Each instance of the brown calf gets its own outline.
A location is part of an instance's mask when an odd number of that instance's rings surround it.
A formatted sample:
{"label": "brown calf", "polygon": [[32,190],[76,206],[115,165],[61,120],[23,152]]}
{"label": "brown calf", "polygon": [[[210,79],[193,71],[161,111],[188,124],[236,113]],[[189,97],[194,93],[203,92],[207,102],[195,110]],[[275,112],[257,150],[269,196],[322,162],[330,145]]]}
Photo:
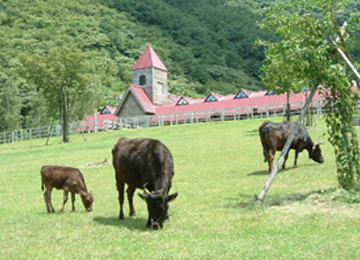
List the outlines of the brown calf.
{"label": "brown calf", "polygon": [[80,194],[84,206],[87,211],[92,211],[92,204],[94,200],[91,191],[90,194],[87,190],[83,175],[82,174],[79,169],[74,168],[65,166],[50,165],[46,165],[41,168],[42,186],[41,187],[44,192],[44,184],[47,190],[44,193],[44,197],[48,213],[55,211],[52,205],[51,198],[51,192],[53,188],[60,189],[64,189],[64,196],[62,208],[61,207],[60,212],[64,212],[64,208],[68,198],[68,193],[70,190],[72,197],[72,211],[75,211],[75,205],[74,207],[75,198],[75,194]]}

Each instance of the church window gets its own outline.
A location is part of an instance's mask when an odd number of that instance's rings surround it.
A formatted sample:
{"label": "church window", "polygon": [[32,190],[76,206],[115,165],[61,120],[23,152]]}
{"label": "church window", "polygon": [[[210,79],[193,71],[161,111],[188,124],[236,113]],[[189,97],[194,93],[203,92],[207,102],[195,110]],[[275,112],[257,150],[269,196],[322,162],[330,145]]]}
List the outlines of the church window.
{"label": "church window", "polygon": [[141,86],[146,85],[146,76],[145,75],[141,75],[139,78],[139,85]]}

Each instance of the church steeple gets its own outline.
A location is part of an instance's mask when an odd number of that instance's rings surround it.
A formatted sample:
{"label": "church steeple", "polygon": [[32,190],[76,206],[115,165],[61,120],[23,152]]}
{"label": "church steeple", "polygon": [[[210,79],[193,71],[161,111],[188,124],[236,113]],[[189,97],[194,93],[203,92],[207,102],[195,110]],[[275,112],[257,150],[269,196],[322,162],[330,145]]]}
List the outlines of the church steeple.
{"label": "church steeple", "polygon": [[150,45],[149,44],[143,53],[136,62],[132,69],[132,83],[142,87],[150,98],[153,104],[160,105],[167,103],[167,68]]}
{"label": "church steeple", "polygon": [[166,67],[157,54],[149,44],[143,53],[136,62],[134,66],[133,65],[132,70],[135,70],[149,68],[156,68],[164,71],[168,71]]}

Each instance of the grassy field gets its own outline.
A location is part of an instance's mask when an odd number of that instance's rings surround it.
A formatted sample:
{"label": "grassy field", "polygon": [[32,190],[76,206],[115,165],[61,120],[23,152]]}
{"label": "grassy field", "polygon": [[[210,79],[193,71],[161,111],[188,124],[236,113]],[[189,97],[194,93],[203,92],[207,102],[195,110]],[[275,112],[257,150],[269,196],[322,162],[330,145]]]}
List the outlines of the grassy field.
{"label": "grassy field", "polygon": [[[81,135],[71,136],[71,144],[60,144],[58,138],[52,138],[48,147],[43,139],[0,145],[0,202],[0,259],[7,259],[303,259],[358,259],[360,254],[359,238],[360,228],[360,206],[356,204],[345,204],[336,199],[338,193],[333,150],[329,143],[322,146],[325,163],[320,165],[308,159],[306,150],[300,155],[297,169],[293,169],[293,151],[289,157],[287,168],[278,174],[267,196],[264,207],[254,208],[254,194],[259,194],[268,177],[267,166],[263,161],[262,150],[257,130],[263,119],[245,121],[223,122],[107,132],[86,135],[88,141],[83,141]],[[111,163],[111,150],[117,139],[123,136],[132,138],[147,137],[160,139],[169,147],[174,157],[176,171],[171,192],[179,192],[178,199],[171,203],[169,210],[171,221],[158,231],[145,229],[147,216],[146,205],[137,195],[134,200],[137,218],[129,219],[127,200],[125,200],[126,218],[122,222],[117,219],[119,209],[113,169]],[[47,214],[41,189],[40,168],[46,164],[57,164],[78,167],[83,172],[88,188],[93,191],[95,200],[92,213],[85,212],[79,196],[76,201],[77,212],[71,212],[71,201],[65,208],[65,213]],[[313,141],[327,141],[324,123],[319,119],[319,125],[308,129]],[[62,191],[53,190],[53,205],[58,212],[62,202]]]}

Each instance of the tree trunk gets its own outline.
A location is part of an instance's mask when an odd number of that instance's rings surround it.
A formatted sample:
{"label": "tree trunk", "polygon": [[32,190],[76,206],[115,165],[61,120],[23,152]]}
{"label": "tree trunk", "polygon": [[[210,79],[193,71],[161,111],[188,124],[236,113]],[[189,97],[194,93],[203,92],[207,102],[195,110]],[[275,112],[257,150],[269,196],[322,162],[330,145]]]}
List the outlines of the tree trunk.
{"label": "tree trunk", "polygon": [[60,116],[61,134],[61,142],[65,143],[68,142],[67,128],[68,120],[68,116],[66,106],[66,97],[62,86],[59,87],[60,112]]}
{"label": "tree trunk", "polygon": [[290,94],[291,93],[287,92],[287,106],[286,117],[286,121],[290,121],[291,120],[290,113],[291,109],[290,104]]}

